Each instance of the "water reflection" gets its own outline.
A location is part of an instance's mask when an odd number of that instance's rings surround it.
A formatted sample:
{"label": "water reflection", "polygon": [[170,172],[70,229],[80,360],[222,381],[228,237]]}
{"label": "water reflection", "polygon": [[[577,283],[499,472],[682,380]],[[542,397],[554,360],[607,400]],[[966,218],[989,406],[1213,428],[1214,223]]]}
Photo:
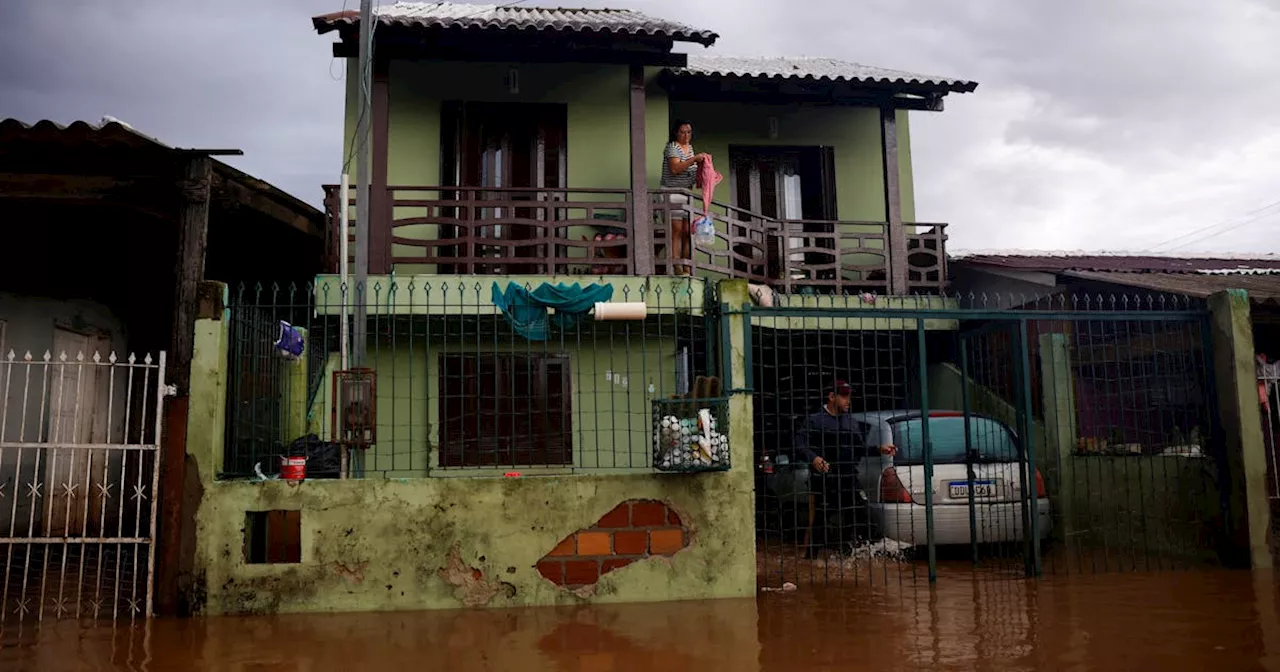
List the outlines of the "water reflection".
{"label": "water reflection", "polygon": [[1082,576],[1030,581],[982,578],[957,570],[942,572],[936,589],[909,581],[764,594],[760,599],[543,609],[158,620],[146,626],[92,626],[73,623],[6,629],[0,636],[0,670],[225,670],[239,672],[309,672],[323,670],[540,670],[570,672],[721,670],[933,669],[938,670],[1280,670],[1280,619],[1277,615],[1277,583],[1270,574],[1211,572]]}

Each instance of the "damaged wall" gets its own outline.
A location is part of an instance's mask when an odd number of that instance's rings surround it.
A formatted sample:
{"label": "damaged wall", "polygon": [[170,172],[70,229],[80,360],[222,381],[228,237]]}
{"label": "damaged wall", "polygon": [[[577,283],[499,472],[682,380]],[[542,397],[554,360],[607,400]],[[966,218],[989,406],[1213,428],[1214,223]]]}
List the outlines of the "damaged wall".
{"label": "damaged wall", "polygon": [[[754,595],[755,577],[751,456],[751,403],[748,395],[736,395],[729,406],[735,420],[729,436],[740,457],[730,472],[695,475],[629,474],[527,477],[322,480],[293,485],[282,482],[215,481],[222,450],[226,389],[226,321],[201,319],[197,324],[187,460],[197,468],[203,492],[196,516],[195,560],[185,595],[195,612],[205,614],[432,609],[487,606],[496,607],[737,597]],[[658,502],[668,515],[665,525],[627,523],[628,531],[679,531],[684,548],[672,552],[633,554],[625,566],[612,568],[590,585],[563,586],[545,578],[537,566],[567,538],[605,523],[623,504]],[[246,513],[281,509],[301,511],[301,562],[290,564],[249,564],[246,555]],[[735,369],[742,375],[743,328],[730,328]],[[725,301],[741,304],[747,300],[745,283],[727,282]]]}

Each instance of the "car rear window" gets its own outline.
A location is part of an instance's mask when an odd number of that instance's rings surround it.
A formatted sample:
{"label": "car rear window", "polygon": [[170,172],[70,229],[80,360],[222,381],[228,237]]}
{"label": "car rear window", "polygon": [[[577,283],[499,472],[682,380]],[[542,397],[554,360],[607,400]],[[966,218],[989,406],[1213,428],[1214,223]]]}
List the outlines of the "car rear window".
{"label": "car rear window", "polygon": [[[969,416],[970,447],[978,452],[978,462],[997,462],[1016,461],[1020,452],[1016,439],[1003,424],[989,418]],[[965,417],[934,417],[929,419],[929,438],[933,448],[933,463],[938,464],[963,464],[965,460]],[[924,464],[922,418],[893,422],[893,433],[898,453],[894,460],[895,464],[914,465]]]}

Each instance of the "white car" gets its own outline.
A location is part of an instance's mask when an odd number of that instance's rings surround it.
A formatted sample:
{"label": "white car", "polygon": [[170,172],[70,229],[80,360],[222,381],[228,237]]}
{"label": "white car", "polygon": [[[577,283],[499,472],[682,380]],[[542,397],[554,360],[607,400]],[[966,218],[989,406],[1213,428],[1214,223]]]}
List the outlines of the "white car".
{"label": "white car", "polygon": [[[996,419],[971,413],[967,420],[974,477],[971,485],[966,462],[965,415],[957,411],[930,411],[928,421],[929,440],[933,448],[933,483],[926,483],[923,448],[924,420],[920,411],[903,410],[853,414],[859,422],[868,448],[892,444],[897,448],[896,455],[862,457],[858,467],[860,486],[867,496],[871,522],[883,536],[911,546],[927,544],[925,487],[933,488],[934,540],[936,545],[969,545],[973,527],[978,543],[1022,541],[1024,523],[1020,472],[1026,465],[1022,447],[1014,431]],[[1052,528],[1051,506],[1038,468],[1029,485],[1035,488],[1036,497],[1027,503],[1037,517],[1038,537],[1046,540]],[[971,526],[969,490],[972,486],[974,517]]]}

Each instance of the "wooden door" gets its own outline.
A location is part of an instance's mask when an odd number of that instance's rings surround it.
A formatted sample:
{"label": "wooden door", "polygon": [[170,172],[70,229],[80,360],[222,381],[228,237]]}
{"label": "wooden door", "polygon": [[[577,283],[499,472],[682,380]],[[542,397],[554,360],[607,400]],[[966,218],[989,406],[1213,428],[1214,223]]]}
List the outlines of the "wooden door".
{"label": "wooden door", "polygon": [[102,380],[101,367],[93,363],[93,354],[99,353],[106,357],[109,347],[109,339],[57,328],[54,334],[54,366],[49,370],[51,398],[47,439],[50,446],[44,455],[46,495],[44,516],[46,533],[55,536],[83,536],[87,530],[88,522],[98,518],[102,499],[94,496],[106,470],[106,460],[119,459],[105,450],[94,451],[87,445],[108,443],[107,399],[110,393]]}

